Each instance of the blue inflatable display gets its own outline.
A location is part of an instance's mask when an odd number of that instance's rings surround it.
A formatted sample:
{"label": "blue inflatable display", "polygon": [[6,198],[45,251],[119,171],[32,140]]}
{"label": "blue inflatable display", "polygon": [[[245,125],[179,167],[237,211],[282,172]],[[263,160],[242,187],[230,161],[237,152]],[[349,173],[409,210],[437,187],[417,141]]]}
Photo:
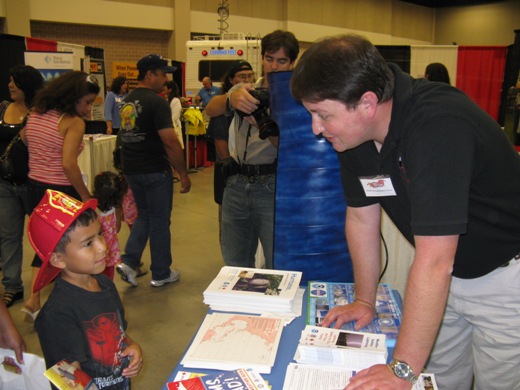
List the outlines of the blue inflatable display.
{"label": "blue inflatable display", "polygon": [[303,105],[292,98],[289,86],[292,72],[277,72],[268,74],[269,80],[271,117],[276,121],[280,128],[280,134],[276,189],[274,256],[274,269],[297,270],[303,272],[302,285],[311,280],[353,282],[353,271],[345,236],[345,214],[346,206],[341,183],[339,161],[333,148],[326,140],[317,138],[312,132],[310,115]]}

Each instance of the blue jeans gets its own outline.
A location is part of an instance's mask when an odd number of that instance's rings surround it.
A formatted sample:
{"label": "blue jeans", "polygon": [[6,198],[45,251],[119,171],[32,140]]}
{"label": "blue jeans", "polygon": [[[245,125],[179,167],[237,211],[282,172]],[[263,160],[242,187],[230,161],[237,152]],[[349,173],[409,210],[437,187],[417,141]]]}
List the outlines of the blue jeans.
{"label": "blue jeans", "polygon": [[173,175],[171,170],[165,172],[142,174],[133,174],[125,175],[127,181],[133,192],[138,212],[138,216],[132,229],[125,247],[125,252],[122,256],[122,262],[134,269],[138,267],[148,239],[150,242],[152,280],[163,280],[170,276],[170,267],[172,263],[171,248],[170,221],[173,204]]}
{"label": "blue jeans", "polygon": [[224,192],[222,207],[222,228],[221,245],[224,263],[229,266],[255,267],[255,255],[259,239],[263,248],[267,268],[273,269],[274,218],[275,196],[275,174],[257,176],[249,177],[242,175],[235,175],[228,178]]}
{"label": "blue jeans", "polygon": [[16,292],[23,291],[23,287],[21,275],[22,270],[23,250],[23,239],[25,215],[29,215],[28,194],[26,186],[16,186],[0,179],[0,250],[3,266],[3,276],[2,283],[6,291],[12,291]]}

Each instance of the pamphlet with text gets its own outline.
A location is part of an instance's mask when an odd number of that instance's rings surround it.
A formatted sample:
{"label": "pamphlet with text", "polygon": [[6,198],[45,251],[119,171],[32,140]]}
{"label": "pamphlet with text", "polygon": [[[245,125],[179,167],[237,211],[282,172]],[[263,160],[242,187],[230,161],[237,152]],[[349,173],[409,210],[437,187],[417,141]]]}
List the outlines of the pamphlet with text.
{"label": "pamphlet with text", "polygon": [[317,364],[337,366],[354,371],[358,371],[369,367],[376,364],[386,364],[388,354],[385,339],[385,335],[348,331],[336,329],[319,327],[307,325],[303,331],[297,349],[294,359],[297,363]]}
{"label": "pamphlet with text", "polygon": [[268,390],[269,386],[255,369],[237,369],[239,370],[234,370],[199,376],[187,379],[167,383],[168,390],[239,390]]}
{"label": "pamphlet with text", "polygon": [[[328,312],[334,307],[340,305],[346,305],[355,301],[354,283],[323,282],[315,281],[309,282],[308,295],[307,325],[319,325],[323,320]],[[401,322],[401,311],[394,296],[394,294],[388,284],[381,284],[378,286],[375,306],[376,314],[373,322],[364,328],[359,330],[359,332],[384,334],[386,338],[387,347],[394,347],[396,341]],[[342,330],[347,330],[354,331],[354,322],[349,322],[342,326]]]}

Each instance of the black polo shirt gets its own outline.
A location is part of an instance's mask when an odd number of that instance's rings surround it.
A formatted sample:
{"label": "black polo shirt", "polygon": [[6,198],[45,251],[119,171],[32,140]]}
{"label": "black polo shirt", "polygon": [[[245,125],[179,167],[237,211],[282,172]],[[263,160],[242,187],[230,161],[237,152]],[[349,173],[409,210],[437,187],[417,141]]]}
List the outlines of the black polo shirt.
{"label": "black polo shirt", "polygon": [[[342,168],[342,178],[348,207],[360,207],[379,203],[406,238],[413,244],[413,236],[425,236],[460,235],[453,275],[460,278],[475,278],[486,274],[509,260],[520,251],[520,157],[497,123],[460,90],[442,83],[433,83],[423,79],[415,80],[391,63],[396,80],[389,132],[379,154],[372,140],[356,148],[339,154]],[[397,196],[367,197],[358,177],[389,175]]]}

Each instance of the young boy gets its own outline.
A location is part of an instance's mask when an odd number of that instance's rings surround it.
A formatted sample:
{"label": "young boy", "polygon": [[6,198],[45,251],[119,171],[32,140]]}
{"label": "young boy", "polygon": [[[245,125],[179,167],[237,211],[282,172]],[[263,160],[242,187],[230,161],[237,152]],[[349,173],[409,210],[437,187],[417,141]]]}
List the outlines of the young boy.
{"label": "young boy", "polygon": [[31,215],[28,224],[28,233],[30,242],[43,261],[33,291],[38,291],[56,278],[54,289],[37,317],[35,325],[48,369],[61,360],[65,359],[88,374],[95,382],[100,389],[130,389],[130,379],[138,374],[143,364],[140,346],[125,333],[127,323],[124,318],[124,310],[115,286],[106,276],[100,274],[105,268],[106,245],[102,235],[96,212],[97,200],[93,199],[83,203],[58,191],[48,190],[42,200]]}

